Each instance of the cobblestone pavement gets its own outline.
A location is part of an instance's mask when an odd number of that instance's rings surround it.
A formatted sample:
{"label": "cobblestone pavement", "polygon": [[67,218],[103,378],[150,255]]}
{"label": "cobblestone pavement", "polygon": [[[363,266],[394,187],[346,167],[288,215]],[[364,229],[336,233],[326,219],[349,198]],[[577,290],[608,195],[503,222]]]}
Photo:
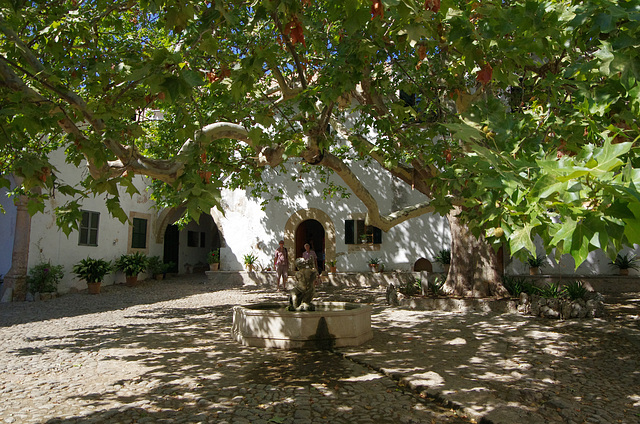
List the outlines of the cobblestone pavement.
{"label": "cobblestone pavement", "polygon": [[515,314],[459,313],[408,310],[385,306],[384,293],[375,289],[319,289],[321,299],[373,303],[374,339],[360,346],[331,352],[270,350],[239,346],[230,337],[232,305],[285,299],[285,295],[271,290],[245,287],[214,287],[202,277],[145,282],[137,287],[109,286],[97,297],[78,292],[45,302],[0,304],[0,423],[200,423],[325,423],[461,423],[475,421],[502,423],[640,423],[640,294],[632,293],[610,302],[611,316],[601,320],[550,321]]}

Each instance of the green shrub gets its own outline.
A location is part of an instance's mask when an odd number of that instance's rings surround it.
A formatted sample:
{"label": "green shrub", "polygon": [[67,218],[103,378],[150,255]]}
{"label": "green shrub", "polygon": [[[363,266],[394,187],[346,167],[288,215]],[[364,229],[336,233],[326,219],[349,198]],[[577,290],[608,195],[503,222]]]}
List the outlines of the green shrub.
{"label": "green shrub", "polygon": [[400,284],[398,288],[399,292],[406,296],[414,296],[422,293],[422,284],[420,279],[413,279],[415,280],[405,282]]}
{"label": "green shrub", "polygon": [[135,253],[123,255],[118,258],[115,263],[115,267],[121,271],[125,273],[126,276],[136,276],[147,268],[148,259],[146,255],[140,252],[135,252]]}
{"label": "green shrub", "polygon": [[542,297],[549,298],[558,298],[562,297],[564,291],[560,289],[560,285],[557,283],[552,283],[554,282],[550,283],[549,283],[540,290],[540,294]]}
{"label": "green shrub", "polygon": [[523,292],[530,295],[541,295],[542,293],[542,288],[539,287],[533,283],[529,282],[524,282],[522,286],[522,292]]}
{"label": "green shrub", "polygon": [[103,259],[93,259],[88,257],[81,260],[73,266],[72,270],[76,277],[84,280],[88,283],[102,282],[104,276],[112,271],[111,262]]}
{"label": "green shrub", "polygon": [[49,262],[38,264],[30,268],[27,278],[28,288],[31,293],[50,293],[57,292],[57,285],[64,275],[64,267],[61,265],[53,265]]}
{"label": "green shrub", "polygon": [[525,292],[526,281],[523,279],[525,278],[509,276],[505,275],[503,278],[503,284],[512,297],[519,297],[522,292]]}
{"label": "green shrub", "polygon": [[428,291],[437,296],[438,295],[442,294],[442,288],[444,285],[446,280],[438,278],[437,278],[433,281],[429,281],[427,285]]}
{"label": "green shrub", "polygon": [[569,283],[565,286],[563,290],[563,294],[573,300],[583,299],[586,295],[588,291],[581,281],[576,281]]}
{"label": "green shrub", "polygon": [[438,252],[438,253],[434,259],[434,261],[443,265],[450,265],[451,263],[451,251],[448,249],[443,249]]}
{"label": "green shrub", "polygon": [[539,267],[545,264],[546,263],[546,259],[545,257],[541,257],[535,256],[537,257],[530,256],[527,260],[528,263],[530,267]]}

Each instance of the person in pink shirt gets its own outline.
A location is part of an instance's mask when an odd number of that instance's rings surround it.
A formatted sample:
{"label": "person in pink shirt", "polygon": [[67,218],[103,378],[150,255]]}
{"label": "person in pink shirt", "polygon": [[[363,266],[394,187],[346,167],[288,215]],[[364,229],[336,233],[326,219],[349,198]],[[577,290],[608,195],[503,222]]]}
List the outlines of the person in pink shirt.
{"label": "person in pink shirt", "polygon": [[279,243],[279,247],[276,249],[274,257],[274,267],[276,271],[276,278],[277,290],[281,289],[280,288],[280,280],[282,277],[282,290],[286,290],[286,286],[288,275],[289,262],[287,249],[284,246],[284,241],[280,239]]}

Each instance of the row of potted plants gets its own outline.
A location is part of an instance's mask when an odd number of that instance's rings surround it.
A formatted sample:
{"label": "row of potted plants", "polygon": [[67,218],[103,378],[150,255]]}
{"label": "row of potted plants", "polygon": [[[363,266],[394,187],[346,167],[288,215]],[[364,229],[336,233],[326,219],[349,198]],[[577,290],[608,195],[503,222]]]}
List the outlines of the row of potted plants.
{"label": "row of potted plants", "polygon": [[[164,275],[173,265],[172,263],[163,263],[159,256],[148,257],[140,252],[123,255],[113,262],[103,259],[86,258],[73,265],[72,270],[76,277],[87,282],[89,294],[99,294],[102,281],[107,274],[115,270],[122,271],[126,276],[127,285],[136,285],[138,274],[146,270],[150,272],[156,279],[161,279]],[[64,274],[62,265],[53,265],[48,262],[36,265],[30,269],[27,279],[28,288],[31,293],[53,293],[57,291],[57,286]]]}

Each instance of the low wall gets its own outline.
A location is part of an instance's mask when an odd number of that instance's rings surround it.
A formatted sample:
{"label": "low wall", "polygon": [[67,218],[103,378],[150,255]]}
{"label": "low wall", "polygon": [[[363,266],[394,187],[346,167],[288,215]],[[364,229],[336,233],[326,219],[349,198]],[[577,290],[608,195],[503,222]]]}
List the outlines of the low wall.
{"label": "low wall", "polygon": [[598,292],[605,295],[640,291],[640,276],[635,275],[631,276],[607,275],[598,276],[590,275],[522,275],[514,277],[520,277],[537,285],[543,286],[549,283],[558,283],[562,285],[576,281],[581,281],[590,290]]}
{"label": "low wall", "polygon": [[[420,272],[382,272],[378,273],[368,272],[345,272],[331,273],[321,276],[323,283],[338,287],[386,287],[392,283],[396,285],[405,282],[412,281],[416,279],[427,280],[428,275],[426,271]],[[215,284],[229,284],[247,286],[253,286],[276,287],[276,271],[270,271],[250,272],[244,271],[205,271],[208,280]],[[289,274],[289,286],[293,285],[295,280],[294,274]]]}

